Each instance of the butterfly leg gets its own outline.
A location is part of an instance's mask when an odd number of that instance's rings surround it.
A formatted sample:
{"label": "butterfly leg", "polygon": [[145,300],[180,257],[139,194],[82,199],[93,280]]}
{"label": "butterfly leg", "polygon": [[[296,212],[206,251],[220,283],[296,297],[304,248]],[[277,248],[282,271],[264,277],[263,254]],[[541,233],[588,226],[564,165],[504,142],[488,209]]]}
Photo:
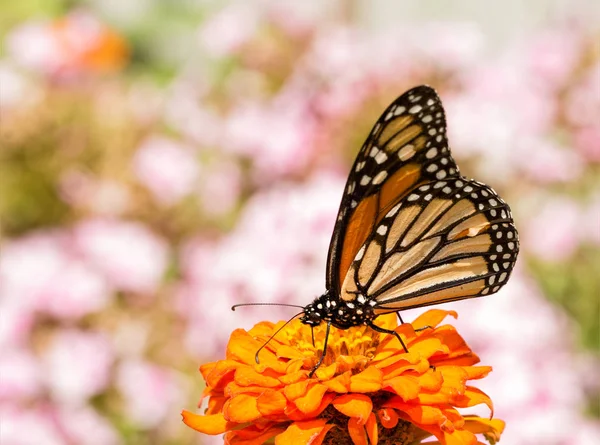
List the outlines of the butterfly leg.
{"label": "butterfly leg", "polygon": [[310,378],[314,375],[315,371],[319,368],[323,361],[325,357],[326,353],[329,334],[330,332],[331,322],[328,322],[327,325],[326,329],[324,345],[323,349],[322,354],[314,368],[310,372],[308,377]]}
{"label": "butterfly leg", "polygon": [[312,344],[314,348],[315,346],[314,329],[314,328],[315,327],[311,325],[311,334]]}
{"label": "butterfly leg", "polygon": [[385,329],[372,323],[369,323],[368,326],[374,330],[381,333],[385,333],[393,335],[399,340],[405,352],[407,353],[409,352],[405,344],[400,336],[396,331],[392,330]]}

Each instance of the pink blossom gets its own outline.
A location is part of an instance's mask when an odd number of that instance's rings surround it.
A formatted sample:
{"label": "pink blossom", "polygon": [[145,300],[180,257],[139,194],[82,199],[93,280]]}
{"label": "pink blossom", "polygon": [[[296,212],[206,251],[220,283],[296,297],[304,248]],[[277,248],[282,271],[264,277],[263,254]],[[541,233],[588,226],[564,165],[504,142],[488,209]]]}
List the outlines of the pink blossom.
{"label": "pink blossom", "polygon": [[205,166],[202,172],[203,185],[199,191],[200,198],[205,213],[212,216],[221,216],[231,211],[237,205],[242,189],[242,173],[238,164],[230,161],[217,161]]}
{"label": "pink blossom", "polygon": [[[71,249],[68,233],[55,231],[32,234],[7,244],[0,260],[0,277],[4,277],[0,286],[0,295],[4,294],[11,304],[48,313],[58,318],[75,319],[105,307],[111,299],[110,290],[103,278],[77,257]],[[36,279],[32,280],[33,275]]]}
{"label": "pink blossom", "polygon": [[2,426],[0,429],[0,443],[14,445],[65,445],[65,442],[56,425],[51,412],[46,409],[36,408],[24,409],[9,405],[0,405],[0,417],[2,420]]}
{"label": "pink blossom", "polygon": [[560,261],[569,258],[579,246],[582,237],[580,225],[582,220],[582,212],[578,204],[572,200],[565,198],[554,198],[539,206],[531,217],[527,219],[521,229],[523,247],[540,258],[547,261]]}
{"label": "pink blossom", "polygon": [[234,53],[245,43],[252,38],[259,24],[259,15],[256,8],[242,2],[227,6],[205,22],[200,30],[199,36],[200,42],[210,55],[217,57],[221,57],[228,56]]}
{"label": "pink blossom", "polygon": [[188,194],[192,191],[198,177],[198,163],[191,148],[172,140],[158,136],[154,136],[143,142],[137,151],[133,159],[133,168],[138,178],[153,194],[158,201],[165,205],[173,204]]}
{"label": "pink blossom", "polygon": [[168,248],[164,240],[153,233],[144,225],[140,223],[106,219],[89,219],[78,224],[74,229],[74,238],[76,246],[84,258],[101,271],[111,284],[120,289],[128,291],[149,294],[153,293],[161,282],[168,260]]}
{"label": "pink blossom", "polygon": [[600,163],[600,124],[595,126],[585,127],[577,131],[574,137],[574,145],[582,156],[589,161],[592,162]]}
{"label": "pink blossom", "polygon": [[115,427],[105,418],[89,406],[79,406],[75,407],[65,406],[59,406],[56,414],[57,420],[60,424],[63,432],[68,438],[68,443],[83,445],[117,445],[123,443]]}
{"label": "pink blossom", "polygon": [[99,333],[87,332],[70,329],[57,332],[51,339],[47,347],[42,354],[42,358],[45,378],[51,393],[55,399],[61,402],[78,404],[84,402],[89,398],[104,391],[108,385],[110,368],[114,359],[110,344],[105,336]]}
{"label": "pink blossom", "polygon": [[314,145],[314,124],[312,118],[298,101],[282,100],[262,105],[246,103],[239,106],[228,116],[223,143],[223,147],[229,151],[253,159],[256,172],[256,180],[263,181],[271,177],[292,173],[306,167],[313,153],[311,149]]}
{"label": "pink blossom", "polygon": [[129,419],[143,429],[155,428],[168,417],[173,415],[171,408],[184,401],[185,396],[178,380],[180,379],[173,371],[145,361],[135,359],[122,362],[117,373],[116,384],[125,401],[125,410]]}
{"label": "pink blossom", "polygon": [[571,124],[578,127],[595,126],[600,122],[600,83],[597,81],[600,76],[600,60],[596,64],[589,68],[585,74],[581,76],[581,80],[573,87],[569,89],[566,99],[565,110],[566,117]]}
{"label": "pink blossom", "polygon": [[26,350],[8,350],[4,347],[0,358],[0,397],[0,401],[13,401],[30,400],[39,395],[42,389],[42,374],[40,365],[32,353]]}

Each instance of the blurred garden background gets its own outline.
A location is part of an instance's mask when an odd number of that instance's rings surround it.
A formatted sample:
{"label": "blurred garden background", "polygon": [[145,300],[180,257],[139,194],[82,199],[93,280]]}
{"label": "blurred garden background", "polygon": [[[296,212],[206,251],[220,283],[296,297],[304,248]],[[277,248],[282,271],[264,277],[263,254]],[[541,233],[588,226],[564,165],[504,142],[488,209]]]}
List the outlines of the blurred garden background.
{"label": "blurred garden background", "polygon": [[495,415],[508,423],[502,444],[587,445],[600,443],[600,8],[594,0],[520,2],[349,0],[322,2],[171,0],[21,0],[0,4],[0,222],[0,442],[5,445],[215,444],[220,438],[203,437],[181,424],[180,409],[193,409],[202,393],[198,364],[221,358],[231,330],[293,315],[286,308],[252,308],[230,312],[231,304],[256,301],[306,304],[324,291],[325,261],[333,224],[350,164],[376,118],[393,99],[412,86],[428,83],[439,91],[448,113],[450,145],[463,173],[492,185],[512,205],[523,248],[511,282],[496,296],[444,306],[459,311],[458,329],[493,372],[481,386],[495,401]]}

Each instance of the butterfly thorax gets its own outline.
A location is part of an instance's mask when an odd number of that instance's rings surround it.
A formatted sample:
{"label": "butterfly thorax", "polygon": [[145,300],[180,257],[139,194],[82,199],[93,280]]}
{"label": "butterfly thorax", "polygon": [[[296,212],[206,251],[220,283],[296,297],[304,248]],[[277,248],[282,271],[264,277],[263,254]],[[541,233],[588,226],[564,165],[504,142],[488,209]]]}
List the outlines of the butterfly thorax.
{"label": "butterfly thorax", "polygon": [[331,293],[328,290],[326,293],[317,298],[311,303],[304,308],[304,313],[300,321],[305,324],[312,326],[316,326],[324,321],[329,322],[339,329],[346,329],[353,326],[368,324],[376,317],[373,308],[377,301],[368,299],[361,295],[351,301],[345,301],[339,298],[332,297]]}

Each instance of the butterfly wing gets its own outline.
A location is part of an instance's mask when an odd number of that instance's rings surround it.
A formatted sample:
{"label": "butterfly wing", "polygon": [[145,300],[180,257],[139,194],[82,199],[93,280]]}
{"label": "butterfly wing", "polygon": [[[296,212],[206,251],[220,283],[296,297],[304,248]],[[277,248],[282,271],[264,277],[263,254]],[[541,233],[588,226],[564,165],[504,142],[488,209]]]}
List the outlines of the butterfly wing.
{"label": "butterfly wing", "polygon": [[444,112],[440,99],[434,90],[427,86],[419,86],[408,91],[395,100],[385,111],[375,125],[358,154],[346,184],[329,250],[327,272],[327,287],[335,295],[340,295],[345,278],[359,250],[388,211],[415,188],[421,184],[458,175],[458,167],[450,155],[446,135],[446,124]]}
{"label": "butterfly wing", "polygon": [[377,301],[376,312],[381,313],[480,296],[498,291],[507,281],[515,263],[519,247],[518,237],[508,205],[489,187],[477,181],[470,181],[465,178],[451,178],[446,180],[434,181],[416,187],[407,195],[400,198],[378,223],[358,252],[345,277],[341,295],[342,299],[352,300],[360,294]]}

